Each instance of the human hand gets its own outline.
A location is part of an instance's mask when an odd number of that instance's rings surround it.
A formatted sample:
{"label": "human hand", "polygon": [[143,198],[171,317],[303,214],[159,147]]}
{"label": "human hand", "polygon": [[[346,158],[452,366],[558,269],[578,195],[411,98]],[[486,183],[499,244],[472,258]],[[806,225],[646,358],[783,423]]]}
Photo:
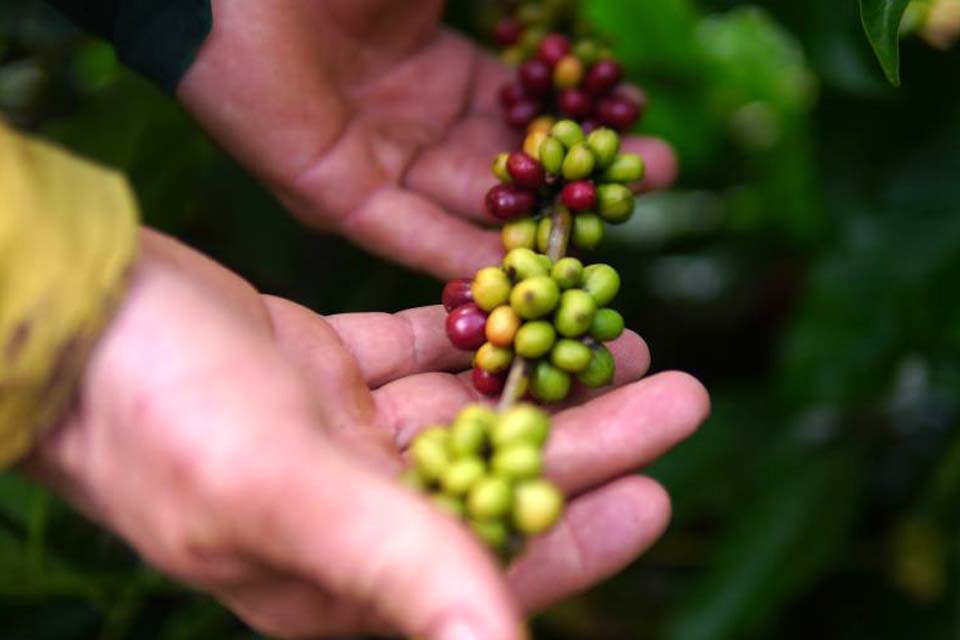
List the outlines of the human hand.
{"label": "human hand", "polygon": [[[508,67],[464,37],[439,26],[442,0],[276,0],[265,3],[213,0],[214,29],[179,88],[179,97],[205,128],[244,165],[263,180],[292,212],[312,226],[341,234],[375,254],[442,278],[464,277],[501,259],[499,232],[481,226],[491,222],[482,211],[483,194],[496,182],[489,168],[496,153],[518,147],[519,136],[504,125],[496,102],[499,88],[511,76]],[[642,188],[662,187],[674,180],[677,166],[673,152],[662,140],[627,136],[622,147],[645,158],[648,176]]]}
{"label": "human hand", "polygon": [[169,239],[147,232],[128,296],[90,361],[74,412],[54,431],[46,435],[24,466],[93,518],[121,535],[151,564],[194,587],[208,591],[259,630],[280,637],[311,637],[397,631],[433,640],[519,639],[518,612],[538,609],[585,588],[623,567],[661,535],[669,517],[669,500],[659,484],[631,473],[689,435],[707,413],[708,401],[700,384],[684,374],[667,373],[643,379],[649,356],[641,339],[631,333],[612,345],[621,365],[615,391],[558,414],[547,452],[547,472],[571,497],[565,517],[551,533],[534,540],[504,575],[467,530],[395,482],[401,451],[420,427],[449,418],[474,396],[464,375],[443,372],[466,367],[468,355],[450,348],[441,329],[444,313],[439,306],[397,314],[354,314],[322,318],[293,303],[260,295],[236,276]]}

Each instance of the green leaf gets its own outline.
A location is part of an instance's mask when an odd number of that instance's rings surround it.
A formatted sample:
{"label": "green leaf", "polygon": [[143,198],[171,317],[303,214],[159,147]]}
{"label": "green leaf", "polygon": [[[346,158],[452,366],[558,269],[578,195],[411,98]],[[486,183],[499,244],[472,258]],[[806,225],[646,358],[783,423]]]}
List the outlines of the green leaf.
{"label": "green leaf", "polygon": [[895,86],[900,86],[899,27],[910,0],[860,0],[861,18],[866,34],[889,81]]}

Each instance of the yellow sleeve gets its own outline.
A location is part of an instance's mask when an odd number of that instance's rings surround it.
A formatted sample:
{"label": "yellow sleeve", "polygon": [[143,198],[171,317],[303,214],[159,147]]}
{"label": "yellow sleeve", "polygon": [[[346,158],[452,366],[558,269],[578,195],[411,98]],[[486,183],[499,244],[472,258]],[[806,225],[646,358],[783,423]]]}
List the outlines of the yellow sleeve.
{"label": "yellow sleeve", "polygon": [[40,431],[56,423],[70,401],[88,355],[123,290],[125,276],[135,257],[138,231],[136,202],[125,180],[116,173],[81,160],[51,145],[22,137],[0,122],[0,469],[23,457]]}

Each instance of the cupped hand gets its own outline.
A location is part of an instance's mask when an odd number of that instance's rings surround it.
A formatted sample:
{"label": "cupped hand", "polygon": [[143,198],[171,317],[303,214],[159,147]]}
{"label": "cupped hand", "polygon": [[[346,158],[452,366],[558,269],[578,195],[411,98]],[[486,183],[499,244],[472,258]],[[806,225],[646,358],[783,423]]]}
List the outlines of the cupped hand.
{"label": "cupped hand", "polygon": [[[440,26],[442,0],[273,0],[269,2],[213,1],[214,29],[177,92],[186,106],[218,141],[267,184],[285,205],[308,224],[341,234],[375,254],[442,278],[463,277],[498,261],[502,253],[498,236],[481,210],[485,191],[495,183],[489,166],[497,153],[518,148],[520,136],[503,125],[496,101],[499,89],[512,71],[466,38]],[[646,159],[648,177],[642,188],[665,186],[675,178],[677,162],[671,148],[657,139],[630,136],[622,146]]]}
{"label": "cupped hand", "polygon": [[519,617],[584,589],[626,565],[660,536],[669,520],[669,499],[658,483],[632,473],[690,434],[705,416],[709,402],[700,384],[682,373],[665,373],[643,379],[649,355],[641,338],[629,333],[613,345],[621,367],[614,391],[557,414],[547,453],[547,472],[571,497],[565,517],[552,532],[535,540],[504,574],[465,528],[395,482],[405,446],[420,427],[446,420],[475,396],[461,371],[469,356],[450,349],[442,332],[443,310],[435,306],[396,314],[352,314],[324,318],[285,300],[261,296],[239,278],[168,238],[145,232],[143,256],[133,274],[129,294],[94,353],[72,414],[41,441],[24,468],[63,494],[89,516],[120,534],[151,564],[194,587],[210,592],[258,630],[284,638],[399,632],[433,640],[520,640]]}

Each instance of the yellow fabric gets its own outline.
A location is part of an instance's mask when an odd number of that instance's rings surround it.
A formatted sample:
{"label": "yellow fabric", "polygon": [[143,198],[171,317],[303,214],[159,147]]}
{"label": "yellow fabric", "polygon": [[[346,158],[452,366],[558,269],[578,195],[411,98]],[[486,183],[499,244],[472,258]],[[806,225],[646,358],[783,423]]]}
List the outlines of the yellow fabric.
{"label": "yellow fabric", "polygon": [[27,452],[39,431],[57,422],[71,397],[87,356],[122,291],[126,273],[134,258],[137,245],[137,208],[131,192],[121,175],[76,158],[56,147],[20,136],[0,122],[0,468],[17,460]]}

